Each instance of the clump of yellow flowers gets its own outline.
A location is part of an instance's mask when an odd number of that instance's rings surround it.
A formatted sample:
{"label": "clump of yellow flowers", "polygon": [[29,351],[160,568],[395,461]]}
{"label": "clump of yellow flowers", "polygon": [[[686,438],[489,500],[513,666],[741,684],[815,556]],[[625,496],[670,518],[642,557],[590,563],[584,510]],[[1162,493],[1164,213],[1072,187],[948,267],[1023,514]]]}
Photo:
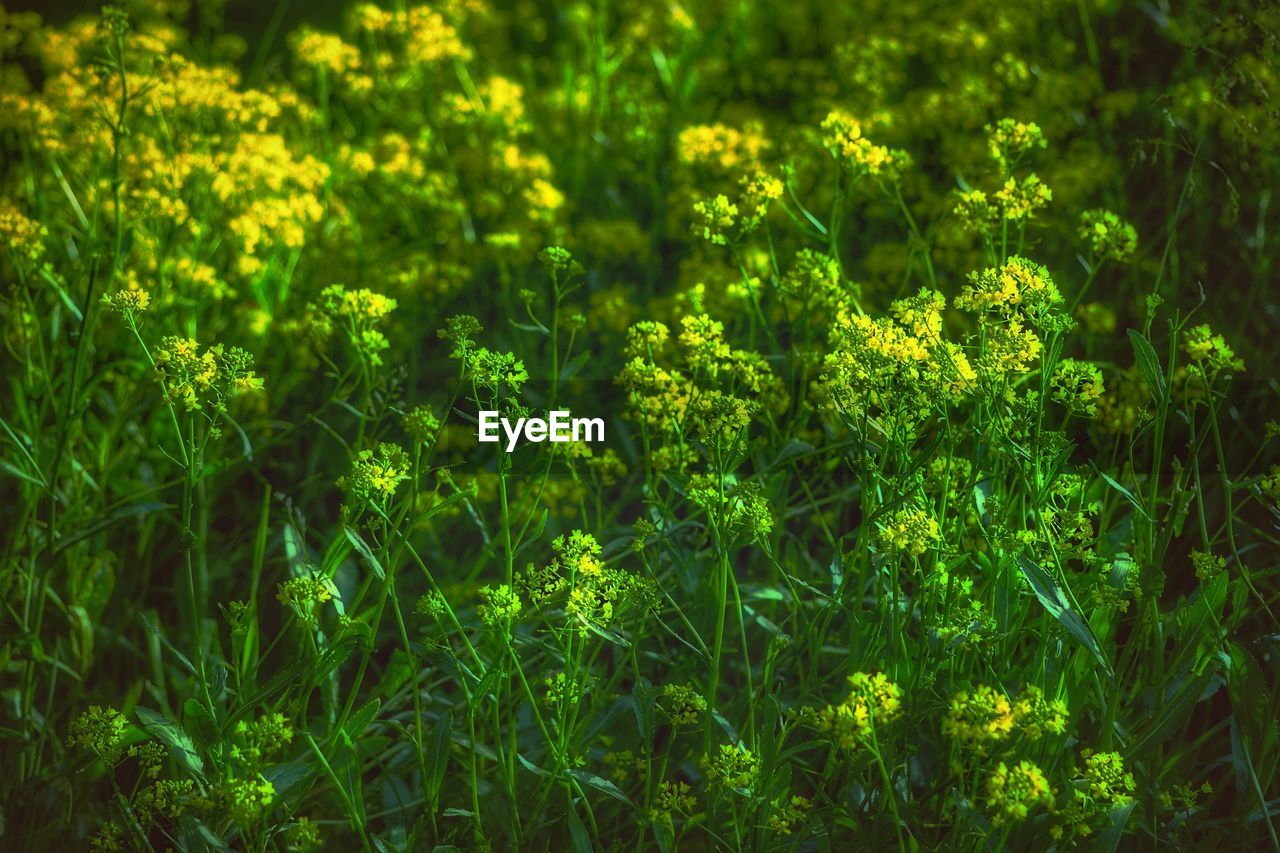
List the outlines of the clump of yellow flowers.
{"label": "clump of yellow flowers", "polygon": [[857,672],[847,678],[851,691],[841,703],[827,706],[818,712],[817,723],[818,730],[829,737],[837,748],[848,753],[854,753],[866,747],[876,737],[877,732],[893,722],[902,714],[902,692],[899,686],[880,673]]}

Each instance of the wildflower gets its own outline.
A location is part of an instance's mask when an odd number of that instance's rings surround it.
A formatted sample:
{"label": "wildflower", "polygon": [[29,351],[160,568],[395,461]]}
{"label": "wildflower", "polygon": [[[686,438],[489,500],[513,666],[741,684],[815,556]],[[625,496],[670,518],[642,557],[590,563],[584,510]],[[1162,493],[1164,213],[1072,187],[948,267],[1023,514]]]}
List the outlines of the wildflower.
{"label": "wildflower", "polygon": [[694,225],[694,231],[710,242],[717,245],[728,245],[730,232],[737,223],[740,209],[723,194],[718,194],[708,201],[697,202],[694,206],[696,221]]}
{"label": "wildflower", "polygon": [[1026,153],[1037,148],[1043,149],[1048,145],[1039,126],[1036,122],[1023,122],[1008,118],[1002,118],[994,126],[988,125],[985,129],[988,136],[987,143],[990,156],[1006,170],[1014,164]]}
{"label": "wildflower", "polygon": [[664,780],[660,783],[654,799],[653,819],[665,819],[669,821],[672,815],[676,814],[687,816],[691,815],[697,806],[697,800],[690,786],[685,781],[675,782]]}
{"label": "wildflower", "polygon": [[1047,700],[1041,689],[1034,685],[1027,685],[1013,704],[1012,712],[1016,728],[1032,741],[1048,735],[1059,735],[1065,733],[1067,721],[1067,708],[1062,700]]}
{"label": "wildflower", "polygon": [[94,853],[117,853],[126,849],[124,845],[124,830],[115,819],[110,819],[103,824],[90,842],[90,850]]}
{"label": "wildflower", "polygon": [[819,731],[829,736],[838,748],[853,753],[873,737],[877,729],[894,721],[901,713],[901,689],[882,674],[858,672],[848,678],[852,692],[838,705],[830,705],[818,712],[817,727]]}
{"label": "wildflower", "polygon": [[289,42],[296,59],[303,64],[323,68],[333,76],[340,77],[347,75],[359,68],[361,63],[360,53],[358,49],[342,41],[341,37],[316,31],[304,26],[290,35]]}
{"label": "wildflower", "polygon": [[465,361],[467,376],[479,386],[496,395],[506,391],[517,393],[528,379],[529,375],[522,360],[516,358],[513,353],[496,352],[484,347],[468,350]]}
{"label": "wildflower", "polygon": [[1280,465],[1273,465],[1259,483],[1259,488],[1263,496],[1267,498],[1273,505],[1280,506]]}
{"label": "wildflower", "polygon": [[954,696],[942,728],[945,735],[983,751],[988,744],[1008,737],[1016,724],[1013,705],[1003,693],[988,686],[980,685],[971,691],[962,691]]}
{"label": "wildflower", "polygon": [[349,341],[356,350],[374,367],[382,364],[381,353],[389,347],[389,343],[383,333],[375,327],[398,307],[396,300],[366,288],[347,290],[342,284],[334,284],[327,287],[321,292],[319,306],[331,319],[342,321]]}
{"label": "wildflower", "polygon": [[551,707],[558,707],[577,702],[581,700],[586,690],[586,686],[582,680],[573,678],[563,672],[559,672],[544,678],[545,700]]}
{"label": "wildflower", "polygon": [[1201,794],[1211,794],[1213,790],[1212,785],[1207,781],[1198,789],[1193,789],[1189,783],[1180,783],[1175,785],[1167,791],[1161,791],[1158,797],[1159,801],[1164,808],[1179,812],[1189,812],[1196,808]]}
{"label": "wildflower", "polygon": [[428,406],[418,405],[409,410],[403,417],[402,423],[406,432],[419,444],[428,444],[433,441],[440,427],[440,422]]}
{"label": "wildflower", "polygon": [[360,506],[370,501],[381,504],[391,499],[399,483],[409,478],[410,463],[407,455],[403,449],[393,443],[381,442],[376,449],[368,449],[360,451],[353,462],[350,472],[337,480],[336,485],[346,493],[351,506]]}
{"label": "wildflower", "polygon": [[275,788],[265,779],[260,777],[255,779],[251,778],[231,779],[222,784],[218,792],[233,821],[242,825],[249,825],[257,822],[275,801]]}
{"label": "wildflower", "polygon": [[79,746],[94,753],[106,763],[113,763],[118,754],[122,738],[128,724],[124,715],[113,708],[94,705],[83,712],[72,722],[68,742],[72,746]]}
{"label": "wildflower", "polygon": [[807,302],[812,299],[838,307],[839,303],[846,294],[841,284],[840,267],[835,259],[823,253],[810,249],[801,249],[796,254],[790,267],[778,281],[778,289],[785,295],[798,301]]}
{"label": "wildflower", "polygon": [[170,401],[181,402],[188,411],[202,409],[201,399],[212,387],[217,375],[217,358],[210,349],[200,354],[197,342],[191,339],[170,336],[163,339],[154,357],[159,375],[167,397]]}
{"label": "wildflower", "polygon": [[135,815],[143,825],[153,824],[159,816],[172,820],[181,816],[195,798],[196,794],[193,780],[159,780],[149,787],[143,789],[137,793],[132,804]]}
{"label": "wildflower", "polygon": [[502,584],[495,587],[487,585],[481,588],[480,594],[486,600],[478,609],[478,614],[483,622],[488,626],[505,628],[518,619],[523,608],[519,595],[508,584]]}
{"label": "wildflower", "polygon": [[707,701],[693,686],[668,684],[661,689],[658,705],[668,717],[672,725],[677,727],[697,725],[707,708]]}
{"label": "wildflower", "polygon": [[823,145],[837,157],[854,168],[856,172],[896,180],[908,163],[908,157],[905,152],[872,143],[862,135],[860,123],[846,112],[837,110],[828,114],[821,124]]}
{"label": "wildflower", "polygon": [[438,592],[433,591],[419,597],[415,603],[415,612],[433,619],[438,619],[448,611],[447,604],[443,596]]}
{"label": "wildflower", "polygon": [[1215,374],[1221,371],[1243,371],[1245,367],[1243,359],[1237,357],[1222,335],[1213,333],[1208,324],[1201,324],[1184,332],[1182,346],[1198,370],[1205,374]]}
{"label": "wildflower", "polygon": [[1033,173],[1021,180],[1009,177],[1000,189],[993,194],[992,199],[1003,220],[1015,222],[1027,219],[1045,207],[1053,198],[1052,191]]}
{"label": "wildflower", "polygon": [[806,797],[795,795],[783,801],[774,804],[768,819],[769,829],[784,835],[790,835],[794,831],[795,825],[803,821],[807,816],[812,807],[811,801]]}
{"label": "wildflower", "polygon": [[768,147],[768,142],[757,126],[749,125],[740,130],[721,124],[695,125],[683,128],[678,135],[676,146],[678,159],[684,165],[711,169],[722,174],[757,163]]}
{"label": "wildflower", "polygon": [[1081,215],[1078,233],[1080,239],[1088,243],[1092,256],[1097,259],[1110,259],[1122,263],[1130,260],[1137,248],[1137,234],[1134,226],[1123,220],[1113,212],[1101,209],[1087,210]]}
{"label": "wildflower", "polygon": [[319,616],[319,608],[333,598],[331,582],[314,575],[289,578],[277,586],[277,599],[282,605],[292,608],[300,620],[306,625],[316,626]]}
{"label": "wildflower", "polygon": [[125,754],[137,760],[141,775],[154,779],[158,778],[167,755],[167,749],[161,744],[154,741],[148,741],[144,743],[130,747]]}
{"label": "wildflower", "polygon": [[1084,755],[1086,765],[1084,775],[1089,796],[1096,802],[1103,802],[1111,806],[1122,805],[1130,801],[1135,787],[1133,774],[1125,770],[1122,757],[1116,752],[1103,752]]}
{"label": "wildflower", "polygon": [[462,314],[452,316],[446,319],[444,328],[437,330],[437,335],[440,339],[448,341],[454,346],[449,357],[464,360],[471,349],[471,342],[475,335],[484,329],[474,316]]}
{"label": "wildflower", "polygon": [[287,836],[291,850],[301,853],[319,848],[323,843],[319,827],[307,817],[299,817],[288,831]]}
{"label": "wildflower", "polygon": [[1033,763],[1023,760],[1011,768],[1001,760],[987,781],[986,790],[988,802],[994,813],[992,820],[993,825],[998,826],[1023,820],[1036,808],[1051,806],[1053,799],[1053,792],[1041,770]]}
{"label": "wildflower", "polygon": [[704,759],[703,763],[712,782],[726,788],[742,791],[751,792],[759,781],[760,759],[751,751],[740,745],[722,744],[716,753]]}
{"label": "wildflower", "polygon": [[897,510],[887,521],[880,525],[878,533],[878,541],[881,549],[889,553],[905,554],[912,557],[918,557],[931,547],[937,544],[941,537],[941,531],[937,520],[925,510],[916,508]]}
{"label": "wildflower", "polygon": [[112,310],[130,320],[137,314],[146,312],[150,305],[150,295],[146,290],[131,288],[123,288],[102,296],[102,303]]}
{"label": "wildflower", "polygon": [[1097,412],[1097,405],[1104,392],[1101,370],[1093,363],[1064,357],[1056,366],[1050,380],[1050,390],[1052,398],[1067,408],[1069,412],[1086,417],[1093,417]]}
{"label": "wildflower", "polygon": [[1000,217],[1000,213],[992,203],[987,194],[981,190],[974,189],[969,191],[957,191],[954,212],[964,225],[971,230],[980,233],[988,233],[993,230]]}
{"label": "wildflower", "polygon": [[986,348],[978,362],[978,368],[988,379],[997,379],[1029,372],[1032,364],[1041,354],[1043,345],[1038,336],[1019,319],[1014,319],[1005,324],[987,329]]}
{"label": "wildflower", "polygon": [[771,202],[781,198],[784,188],[783,183],[777,178],[762,170],[757,169],[744,176],[741,182],[741,194],[739,205],[742,211],[742,226],[745,231],[749,231],[757,227],[762,222]]}
{"label": "wildflower", "polygon": [[942,312],[946,307],[946,299],[939,291],[922,288],[915,296],[897,300],[890,305],[890,313],[916,337],[923,340],[936,341],[940,339],[942,328]]}
{"label": "wildflower", "polygon": [[1104,821],[1113,809],[1131,802],[1135,784],[1132,774],[1125,770],[1120,754],[1115,752],[1095,753],[1087,749],[1082,752],[1086,767],[1071,789],[1069,799],[1059,812],[1059,823],[1050,829],[1054,837],[1089,835]]}
{"label": "wildflower", "polygon": [[632,325],[627,329],[626,338],[626,350],[628,357],[645,357],[652,358],[654,354],[662,350],[669,337],[669,329],[665,324],[655,321],[641,321]]}
{"label": "wildflower", "polygon": [[548,272],[554,276],[559,273],[567,273],[571,276],[582,274],[583,270],[581,264],[574,260],[571,253],[567,249],[557,246],[552,246],[543,249],[538,254],[538,260]]}
{"label": "wildflower", "polygon": [[1045,267],[1021,257],[1010,257],[1000,268],[989,268],[980,272],[970,272],[968,282],[956,300],[956,307],[973,312],[990,312],[1005,318],[1016,317],[1019,313],[1042,310],[1059,304],[1064,300]]}

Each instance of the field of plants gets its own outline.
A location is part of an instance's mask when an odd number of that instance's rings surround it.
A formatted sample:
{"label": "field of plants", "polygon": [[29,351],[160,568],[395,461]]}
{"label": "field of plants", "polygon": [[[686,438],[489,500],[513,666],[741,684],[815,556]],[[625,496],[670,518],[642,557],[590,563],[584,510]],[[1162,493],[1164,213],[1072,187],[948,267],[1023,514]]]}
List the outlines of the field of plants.
{"label": "field of plants", "polygon": [[[1280,313],[1273,191],[1280,186],[1280,6],[1248,0],[850,0],[547,0],[348,3],[140,0],[109,7],[87,2],[0,7],[0,850],[372,850],[1280,850]],[[555,411],[605,421],[603,441],[479,443],[481,411],[515,421]]]}

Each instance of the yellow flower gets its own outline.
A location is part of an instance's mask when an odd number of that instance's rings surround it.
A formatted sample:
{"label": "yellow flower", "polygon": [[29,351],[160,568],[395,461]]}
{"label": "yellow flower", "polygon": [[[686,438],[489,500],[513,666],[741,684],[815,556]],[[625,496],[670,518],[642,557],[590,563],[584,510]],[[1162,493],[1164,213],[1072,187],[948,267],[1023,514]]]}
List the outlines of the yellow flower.
{"label": "yellow flower", "polygon": [[943,733],[949,737],[983,750],[988,743],[1006,738],[1013,731],[1015,720],[1013,705],[1003,693],[989,686],[981,685],[970,691],[962,691],[953,697],[947,716],[943,723]]}
{"label": "yellow flower", "polygon": [[855,752],[871,739],[877,729],[894,721],[901,715],[901,689],[881,673],[857,672],[847,679],[852,690],[841,704],[828,706],[818,713],[817,727],[819,731],[829,736],[838,748],[848,752]]}
{"label": "yellow flower", "polygon": [[1043,773],[1034,763],[1023,760],[1011,768],[1001,761],[988,779],[986,789],[989,804],[993,811],[992,823],[996,826],[1023,820],[1036,808],[1050,806],[1053,801],[1053,791]]}

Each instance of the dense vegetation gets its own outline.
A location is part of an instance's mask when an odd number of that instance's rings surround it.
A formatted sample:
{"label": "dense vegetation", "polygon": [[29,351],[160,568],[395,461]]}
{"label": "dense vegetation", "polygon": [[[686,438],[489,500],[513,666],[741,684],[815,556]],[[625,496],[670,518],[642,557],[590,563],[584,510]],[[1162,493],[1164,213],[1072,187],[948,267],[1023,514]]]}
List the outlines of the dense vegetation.
{"label": "dense vegetation", "polygon": [[[54,21],[0,7],[0,843],[10,850],[847,849],[1277,849],[1280,478],[1273,189],[1280,179],[1278,7],[1246,2],[749,2],[656,0],[350,5],[333,32],[273,5],[247,40],[231,25],[244,4],[143,0]],[[475,441],[478,411],[526,417],[557,409],[607,420],[603,443],[524,443],[512,453]]]}

